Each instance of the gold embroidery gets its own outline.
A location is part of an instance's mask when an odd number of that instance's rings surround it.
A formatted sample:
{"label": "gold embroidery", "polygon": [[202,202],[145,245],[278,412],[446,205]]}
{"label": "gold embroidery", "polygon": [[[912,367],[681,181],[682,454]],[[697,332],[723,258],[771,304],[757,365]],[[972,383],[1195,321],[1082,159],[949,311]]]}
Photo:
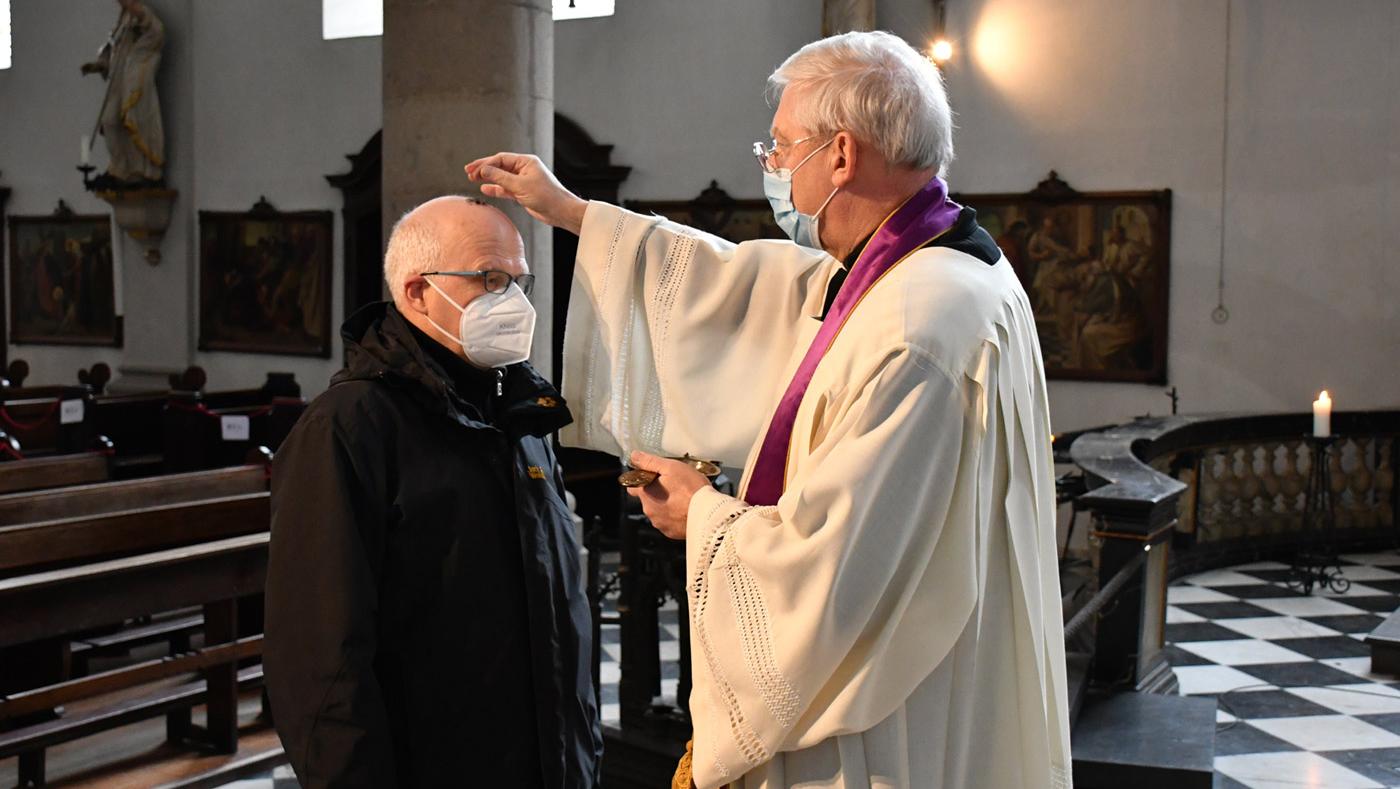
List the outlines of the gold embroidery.
{"label": "gold embroidery", "polygon": [[541,466],[532,466],[527,467],[528,476],[533,479],[542,480],[547,478],[545,473]]}

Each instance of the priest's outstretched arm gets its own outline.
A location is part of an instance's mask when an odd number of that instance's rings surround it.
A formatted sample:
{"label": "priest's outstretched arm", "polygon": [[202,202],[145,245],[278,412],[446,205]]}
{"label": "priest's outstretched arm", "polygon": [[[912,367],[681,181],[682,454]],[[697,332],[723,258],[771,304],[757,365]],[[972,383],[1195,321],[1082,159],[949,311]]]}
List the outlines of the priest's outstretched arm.
{"label": "priest's outstretched arm", "polygon": [[562,442],[625,456],[636,450],[667,455],[688,454],[743,466],[791,372],[795,348],[805,348],[818,330],[828,282],[840,265],[826,253],[788,243],[762,240],[736,244],[655,216],[644,216],[605,203],[584,201],[563,190],[535,156],[498,154],[467,165],[468,176],[483,183],[483,194],[515,200],[540,220],[580,235],[565,338],[563,379],[565,396],[575,407],[575,423],[560,433]]}

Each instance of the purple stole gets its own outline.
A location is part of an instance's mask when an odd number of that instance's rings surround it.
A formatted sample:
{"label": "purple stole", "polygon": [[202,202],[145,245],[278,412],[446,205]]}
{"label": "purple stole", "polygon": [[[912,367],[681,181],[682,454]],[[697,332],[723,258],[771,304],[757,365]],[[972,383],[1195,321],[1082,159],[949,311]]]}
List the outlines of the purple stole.
{"label": "purple stole", "polygon": [[949,230],[957,220],[962,207],[948,199],[946,183],[940,178],[934,178],[890,215],[875,232],[858,257],[778,405],[765,436],[744,497],[750,505],[775,505],[785,488],[787,457],[796,415],[816,369],[845,324],[864,297],[884,275],[913,253]]}

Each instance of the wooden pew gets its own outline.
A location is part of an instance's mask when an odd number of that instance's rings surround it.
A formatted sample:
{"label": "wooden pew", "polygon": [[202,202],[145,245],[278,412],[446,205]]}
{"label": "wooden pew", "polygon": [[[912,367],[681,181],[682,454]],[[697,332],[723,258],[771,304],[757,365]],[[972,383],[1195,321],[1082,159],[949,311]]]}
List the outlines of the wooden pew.
{"label": "wooden pew", "polygon": [[169,473],[215,468],[239,462],[250,452],[262,448],[275,452],[306,408],[306,402],[300,398],[275,396],[266,402],[236,406],[215,406],[210,403],[228,403],[230,399],[180,393],[171,396],[165,411],[163,427],[165,438],[164,469]]}
{"label": "wooden pew", "polygon": [[127,501],[121,504],[125,508],[0,527],[0,577],[41,568],[74,564],[176,546],[194,541],[240,535],[267,529],[270,521],[270,493],[263,491],[139,507]]}
{"label": "wooden pew", "polygon": [[19,442],[22,457],[29,457],[90,451],[97,441],[93,411],[94,402],[91,391],[85,387],[63,386],[38,387],[0,387],[0,428]]}
{"label": "wooden pew", "polygon": [[[269,372],[262,386],[255,388],[206,392],[207,374],[197,365],[170,376],[170,390],[107,394],[106,388],[111,379],[111,369],[102,362],[78,373],[79,382],[94,389],[94,426],[97,433],[110,438],[116,450],[112,474],[121,479],[239,464],[248,448],[260,446],[276,449],[299,413],[290,403],[301,403],[300,388],[291,373]],[[286,404],[279,407],[270,419],[257,419],[257,436],[232,446],[223,446],[222,436],[216,441],[210,437],[208,426],[177,414],[168,418],[167,410],[205,409],[232,414],[258,412],[284,400]],[[183,432],[193,426],[195,434]],[[166,463],[167,453],[174,456]]]}
{"label": "wooden pew", "polygon": [[0,462],[0,494],[6,494],[104,481],[111,476],[111,454],[105,450],[72,454],[10,460],[6,462]]}
{"label": "wooden pew", "polygon": [[[264,464],[153,479],[76,486],[0,497],[0,578],[254,532],[267,529],[269,521],[268,465]],[[0,652],[0,692],[69,676],[71,667],[83,674],[89,658],[101,653],[124,650],[141,643],[168,641],[174,650],[183,646],[203,622],[187,613],[124,629],[119,622],[103,631],[82,636],[76,645],[67,640],[30,646],[18,651]],[[245,632],[260,632],[260,611],[248,611]]]}
{"label": "wooden pew", "polygon": [[[178,685],[162,687],[95,710],[23,724],[0,733],[0,758],[19,756],[21,785],[43,785],[45,748],[133,722],[166,714],[172,740],[196,739],[220,752],[231,753],[237,750],[237,705],[239,688],[261,684],[261,666],[238,669],[238,661],[261,655],[261,637],[236,638],[237,599],[261,591],[265,579],[269,533],[263,532],[0,580],[0,648],[62,637],[72,632],[175,607],[203,606],[207,644],[201,650],[79,679],[58,682],[0,698],[0,726],[26,720],[55,707],[156,681],[199,674]],[[208,705],[208,725],[200,730],[179,714],[201,703]]]}
{"label": "wooden pew", "polygon": [[113,511],[180,503],[266,491],[268,487],[266,464],[253,464],[206,471],[95,484],[75,485],[64,488],[0,495],[0,526],[96,515]]}
{"label": "wooden pew", "polygon": [[[164,477],[75,486],[62,489],[0,496],[0,525],[0,554],[0,579],[31,577],[229,538],[265,533],[270,519],[267,465],[263,464]],[[189,650],[189,635],[203,629],[207,643],[215,643],[218,629],[226,624],[197,609],[124,628],[125,616],[104,620],[67,616],[53,636],[21,643],[0,631],[0,693],[26,697],[36,687],[98,688],[74,679],[69,665],[76,661],[81,676],[86,658],[102,650],[125,649],[137,643],[165,640],[172,642],[171,661]],[[0,730],[8,724],[27,732],[38,726],[48,733],[36,740],[20,738],[29,749],[58,733],[70,739],[135,714],[129,709],[116,718],[106,716],[78,721],[52,720],[52,708],[11,707],[8,717],[0,701]],[[189,708],[198,703],[200,690],[191,687],[186,694],[162,698],[156,707],[140,706],[141,717],[166,713],[168,733],[173,740],[185,739],[191,731]],[[143,617],[193,604],[173,597],[139,613]],[[42,770],[42,751],[23,757],[21,767],[29,775]],[[231,638],[240,634],[237,604],[231,610]],[[260,607],[260,600],[253,599],[245,607]],[[249,638],[260,632],[260,628],[242,633]],[[6,736],[0,734],[0,753]]]}

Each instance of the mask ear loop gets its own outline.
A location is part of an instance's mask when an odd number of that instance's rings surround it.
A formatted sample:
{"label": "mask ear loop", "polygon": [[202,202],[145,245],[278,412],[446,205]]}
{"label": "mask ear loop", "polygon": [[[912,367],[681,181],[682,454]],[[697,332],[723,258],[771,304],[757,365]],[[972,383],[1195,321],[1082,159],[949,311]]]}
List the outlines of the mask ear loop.
{"label": "mask ear loop", "polygon": [[[429,314],[425,312],[424,316],[434,328],[457,344],[462,345],[462,340],[460,336],[449,332],[434,321]],[[460,305],[430,279],[425,277],[424,279],[427,284],[436,291],[451,304],[461,312],[466,310]]]}
{"label": "mask ear loop", "polygon": [[[804,165],[813,157],[823,149],[828,146],[834,141],[834,137],[814,150],[795,167],[790,172],[789,177]],[[839,190],[841,187],[836,187],[819,208],[812,216],[814,220],[819,219],[821,215]]]}

